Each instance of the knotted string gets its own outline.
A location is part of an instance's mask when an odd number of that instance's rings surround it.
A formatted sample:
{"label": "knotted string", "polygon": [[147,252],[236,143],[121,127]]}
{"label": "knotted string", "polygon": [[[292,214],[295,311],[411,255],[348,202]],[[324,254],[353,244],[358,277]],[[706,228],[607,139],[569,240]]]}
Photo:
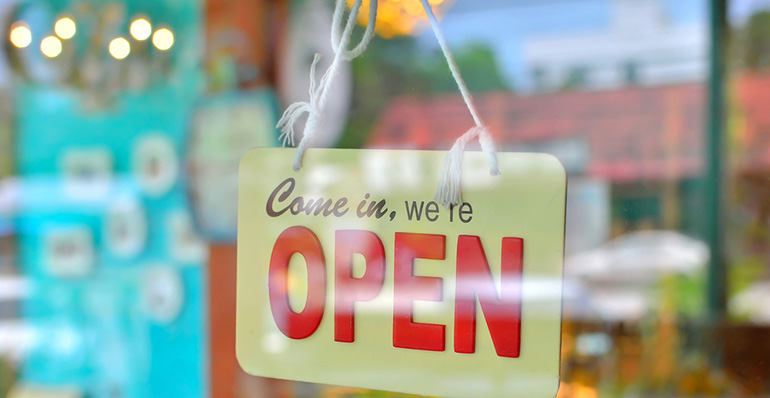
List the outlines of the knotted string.
{"label": "knotted string", "polygon": [[[345,6],[345,0],[336,0],[331,36],[332,48],[335,54],[333,62],[321,78],[320,84],[316,84],[315,71],[321,55],[317,53],[311,67],[309,97],[309,102],[296,102],[287,108],[277,125],[282,132],[281,136],[284,146],[295,144],[295,124],[304,114],[308,115],[303,137],[298,146],[293,165],[295,172],[301,168],[303,154],[320,129],[329,93],[329,89],[335,78],[343,61],[350,61],[363,53],[373,37],[377,12],[377,0],[371,0],[368,25],[361,41],[351,50],[347,49],[350,42],[350,37],[363,0],[355,0],[344,29],[340,34],[340,28]],[[458,86],[464,101],[475,123],[467,132],[457,139],[444,160],[435,199],[446,208],[461,203],[461,181],[463,152],[468,142],[478,137],[482,149],[487,155],[491,175],[499,175],[495,146],[489,129],[482,121],[468,89],[431,7],[428,0],[420,0],[452,74]]]}
{"label": "knotted string", "polygon": [[471,128],[456,141],[445,158],[441,173],[435,198],[439,203],[447,208],[461,203],[461,182],[463,153],[467,143],[478,137],[482,149],[487,155],[491,175],[499,175],[495,146],[488,127],[483,123],[464,80],[461,75],[458,67],[428,0],[421,0],[424,9],[450,69],[465,102],[475,122],[475,126]]}
{"label": "knotted string", "polygon": [[308,115],[302,138],[298,146],[292,168],[297,172],[301,167],[303,154],[321,128],[330,88],[334,81],[343,62],[352,60],[361,54],[366,48],[373,37],[377,10],[377,0],[370,0],[369,22],[361,42],[351,50],[347,49],[359,10],[361,6],[362,0],[355,0],[342,33],[340,35],[340,27],[345,7],[345,0],[337,0],[333,17],[333,22],[331,34],[331,44],[335,55],[331,64],[322,77],[319,84],[316,83],[315,72],[321,54],[316,54],[311,67],[310,78],[309,101],[292,103],[284,112],[276,127],[282,131],[280,138],[285,146],[295,144],[295,124],[304,114]]}

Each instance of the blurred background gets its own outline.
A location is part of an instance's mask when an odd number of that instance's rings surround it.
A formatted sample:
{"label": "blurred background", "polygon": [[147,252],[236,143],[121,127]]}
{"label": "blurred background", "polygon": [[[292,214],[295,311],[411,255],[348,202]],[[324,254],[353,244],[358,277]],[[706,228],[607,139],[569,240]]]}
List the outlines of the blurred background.
{"label": "blurred background", "polygon": [[[313,54],[323,54],[319,74],[333,57],[330,41],[332,0],[0,0],[0,351],[0,397],[223,397],[402,397],[393,393],[263,379],[244,375],[234,357],[235,245],[238,160],[249,147],[278,145],[277,118],[287,104],[306,99]],[[770,397],[770,0],[431,0],[469,87],[501,150],[547,152],[560,158],[569,173],[561,397]],[[449,149],[461,127],[473,124],[417,0],[380,0],[377,34],[366,53],[344,67],[333,89],[320,147]]]}

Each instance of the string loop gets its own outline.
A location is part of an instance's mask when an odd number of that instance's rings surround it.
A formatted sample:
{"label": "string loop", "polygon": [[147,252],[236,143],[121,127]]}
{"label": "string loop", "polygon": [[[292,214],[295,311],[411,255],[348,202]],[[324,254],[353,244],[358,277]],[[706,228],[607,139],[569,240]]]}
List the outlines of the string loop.
{"label": "string loop", "polygon": [[[351,50],[344,49],[343,56],[345,60],[350,61],[363,53],[374,36],[378,6],[378,0],[370,0],[369,17],[367,27],[361,40],[357,46]],[[332,31],[332,46],[335,53],[340,51],[339,44],[341,42],[340,33],[341,20],[345,9],[345,1],[337,1],[333,18]],[[354,11],[357,17],[358,10]],[[350,18],[353,18],[352,11]]]}
{"label": "string loop", "polygon": [[463,152],[467,143],[478,137],[483,151],[487,154],[490,171],[490,175],[499,175],[495,145],[489,129],[483,122],[478,112],[472,97],[462,76],[430,4],[428,0],[420,0],[422,4],[438,42],[467,107],[476,125],[471,128],[457,140],[446,156],[439,179],[439,185],[435,194],[435,198],[439,203],[447,208],[454,205],[458,205],[462,201],[461,194],[461,181]]}
{"label": "string loop", "polygon": [[[374,35],[377,14],[378,0],[370,0],[369,21],[361,41],[352,49],[348,49],[353,29],[363,0],[355,0],[349,14],[344,30],[340,33],[345,7],[345,0],[336,0],[331,33],[331,44],[335,55],[331,64],[317,85],[315,79],[315,71],[321,55],[316,54],[311,69],[309,96],[309,102],[296,102],[286,109],[277,126],[282,132],[280,137],[284,145],[295,145],[295,125],[303,115],[308,114],[303,136],[298,145],[293,165],[295,171],[300,169],[303,154],[320,129],[331,86],[337,75],[342,62],[350,61],[363,53]],[[470,93],[428,0],[420,0],[454,79],[457,84],[466,105],[475,123],[467,132],[457,139],[444,160],[435,199],[442,205],[448,208],[461,202],[461,182],[463,153],[467,143],[478,137],[482,149],[487,155],[491,175],[499,175],[495,145],[488,127],[483,123]]]}

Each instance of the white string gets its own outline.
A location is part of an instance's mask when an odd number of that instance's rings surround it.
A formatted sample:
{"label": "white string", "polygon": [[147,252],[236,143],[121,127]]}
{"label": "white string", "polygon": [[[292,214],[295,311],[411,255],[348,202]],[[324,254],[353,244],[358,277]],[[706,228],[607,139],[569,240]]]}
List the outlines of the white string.
{"label": "white string", "polygon": [[333,23],[331,35],[331,42],[335,55],[331,64],[322,77],[320,83],[316,85],[315,72],[321,54],[316,54],[311,67],[309,97],[309,102],[297,102],[290,105],[279,120],[276,127],[282,131],[281,138],[284,145],[295,145],[295,124],[304,114],[308,115],[302,138],[298,145],[292,168],[297,172],[301,167],[303,154],[320,129],[331,86],[338,74],[342,62],[351,60],[360,55],[366,48],[373,37],[377,10],[377,0],[370,0],[369,24],[359,44],[351,50],[347,49],[356,20],[363,0],[356,0],[352,7],[343,31],[340,36],[339,28],[345,8],[345,0],[337,0],[333,17]]}
{"label": "white string", "polygon": [[469,91],[451,52],[438,22],[428,0],[421,0],[424,9],[454,78],[465,102],[475,122],[475,126],[471,128],[457,140],[445,158],[435,198],[439,203],[448,208],[453,205],[461,204],[461,181],[463,152],[466,144],[478,136],[482,149],[487,155],[491,175],[500,175],[497,163],[495,146],[488,127],[482,122]]}
{"label": "white string", "polygon": [[[373,38],[378,4],[377,0],[370,0],[369,22],[361,41],[352,50],[348,50],[351,35],[363,0],[355,0],[341,35],[340,28],[345,8],[345,0],[336,0],[331,35],[331,43],[335,56],[330,66],[322,77],[320,83],[316,84],[315,71],[321,55],[317,53],[311,66],[309,96],[309,102],[295,102],[286,109],[277,126],[282,132],[281,139],[284,145],[295,145],[295,124],[304,114],[308,115],[302,139],[297,147],[293,167],[295,171],[300,169],[303,155],[307,148],[319,131],[331,86],[343,61],[349,61],[361,55]],[[458,86],[464,101],[475,123],[467,132],[457,139],[444,160],[438,187],[435,197],[442,205],[448,208],[461,203],[461,181],[463,152],[468,142],[478,137],[482,149],[487,155],[491,175],[499,175],[495,146],[488,127],[482,121],[465,82],[462,77],[458,67],[428,0],[420,0],[453,76]]]}
{"label": "white string", "polygon": [[[368,24],[361,42],[352,50],[344,50],[344,56],[345,60],[349,61],[357,57],[363,53],[374,35],[375,31],[376,20],[378,5],[378,0],[371,0],[370,2],[369,17]],[[334,12],[332,28],[332,47],[335,53],[340,51],[340,46],[339,44],[341,40],[339,31],[344,10],[344,1],[338,1]],[[351,19],[353,16],[351,12]]]}

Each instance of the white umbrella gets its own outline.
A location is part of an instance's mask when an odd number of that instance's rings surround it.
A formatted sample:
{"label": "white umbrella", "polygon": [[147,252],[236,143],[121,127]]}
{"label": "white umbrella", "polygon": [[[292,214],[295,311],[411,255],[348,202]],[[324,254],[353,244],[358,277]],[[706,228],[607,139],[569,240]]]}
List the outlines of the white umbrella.
{"label": "white umbrella", "polygon": [[640,318],[652,304],[650,289],[664,274],[694,274],[705,268],[710,256],[710,251],[704,243],[676,232],[668,231],[644,231],[627,234],[610,241],[596,249],[569,256],[565,263],[565,278],[580,283],[585,287],[586,300],[591,308],[590,313],[580,315],[584,317],[596,316],[610,320],[627,320]]}
{"label": "white umbrella", "polygon": [[612,280],[642,283],[654,281],[662,274],[669,273],[691,274],[705,267],[708,262],[710,254],[708,247],[702,242],[679,233],[671,231],[641,231],[627,234],[612,240],[597,249],[576,254],[567,258],[565,266],[565,275],[578,278]]}

